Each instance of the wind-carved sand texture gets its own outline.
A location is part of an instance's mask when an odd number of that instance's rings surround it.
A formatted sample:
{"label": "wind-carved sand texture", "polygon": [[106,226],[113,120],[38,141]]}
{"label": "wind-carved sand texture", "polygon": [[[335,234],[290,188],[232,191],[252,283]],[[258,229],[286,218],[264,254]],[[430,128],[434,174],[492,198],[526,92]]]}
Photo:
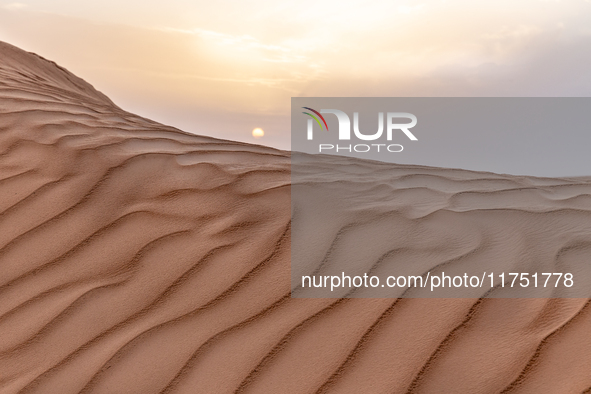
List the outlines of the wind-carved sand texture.
{"label": "wind-carved sand texture", "polygon": [[[188,134],[125,112],[86,83],[51,62],[6,44],[0,44],[0,393],[235,393],[574,393],[591,392],[591,310],[587,299],[298,299],[290,297],[290,157],[288,152]],[[441,179],[415,174],[409,166],[407,180],[421,179],[426,188],[417,190],[414,199],[428,206]],[[479,200],[470,195],[470,181],[457,202],[467,207]],[[466,176],[463,171],[445,170],[451,179]],[[579,195],[581,215],[589,196]],[[577,253],[588,253],[583,244]]]}
{"label": "wind-carved sand texture", "polygon": [[[355,297],[378,298],[388,297],[473,298],[588,298],[591,294],[591,181],[587,178],[543,178],[420,166],[400,165],[336,156],[302,154],[295,151],[292,155],[292,295],[299,297]],[[417,286],[385,286],[389,275],[422,279]],[[378,280],[374,285],[361,285],[364,272]],[[341,278],[345,275],[358,278],[357,288]],[[526,279],[516,279],[508,273],[526,273]],[[328,286],[321,286],[321,278],[325,278]],[[443,274],[448,278],[441,286]]]}

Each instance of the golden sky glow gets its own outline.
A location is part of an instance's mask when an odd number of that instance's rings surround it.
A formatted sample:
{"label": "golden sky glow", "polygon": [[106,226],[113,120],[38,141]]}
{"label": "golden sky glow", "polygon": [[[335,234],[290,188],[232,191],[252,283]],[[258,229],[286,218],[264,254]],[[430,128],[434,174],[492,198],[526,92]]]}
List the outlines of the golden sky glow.
{"label": "golden sky glow", "polygon": [[591,2],[583,0],[559,1],[522,0],[472,1],[308,1],[288,2],[266,1],[94,1],[0,1],[0,39],[53,60],[91,83],[125,109],[192,132],[252,142],[252,129],[259,126],[266,131],[264,143],[283,148],[289,148],[289,108],[291,96],[561,96],[589,95],[591,84],[589,68],[591,31]]}

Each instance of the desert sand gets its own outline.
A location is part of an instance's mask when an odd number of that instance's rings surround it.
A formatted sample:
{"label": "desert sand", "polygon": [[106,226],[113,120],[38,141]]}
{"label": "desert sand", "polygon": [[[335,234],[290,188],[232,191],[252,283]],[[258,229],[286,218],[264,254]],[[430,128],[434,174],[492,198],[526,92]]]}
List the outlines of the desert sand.
{"label": "desert sand", "polygon": [[[291,201],[290,153],[265,147],[193,135],[126,112],[88,84],[52,62],[0,42],[0,393],[322,393],[591,393],[591,308],[587,298],[508,299],[470,298],[444,299],[398,298],[366,299],[292,298],[290,269]],[[568,215],[584,219],[591,214],[591,179],[543,179],[388,164],[399,178],[395,210],[411,222],[428,222],[436,228],[448,216],[482,209],[523,211],[519,221],[535,218],[571,222]],[[591,236],[582,223],[574,247],[565,250],[571,258],[588,259],[591,255]],[[358,187],[376,194],[372,207],[379,210],[385,186],[377,179]],[[332,232],[317,232],[319,249],[331,244]],[[356,166],[342,166],[343,171],[354,171]],[[575,241],[561,238],[562,246]],[[434,214],[446,206],[446,215]],[[556,232],[567,231],[557,224]]]}

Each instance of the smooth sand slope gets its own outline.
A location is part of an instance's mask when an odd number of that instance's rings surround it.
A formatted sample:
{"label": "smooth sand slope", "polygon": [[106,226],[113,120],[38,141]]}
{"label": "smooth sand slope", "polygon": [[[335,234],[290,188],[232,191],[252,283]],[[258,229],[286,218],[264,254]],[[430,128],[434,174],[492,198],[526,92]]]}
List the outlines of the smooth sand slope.
{"label": "smooth sand slope", "polygon": [[[519,393],[591,393],[591,309],[587,299],[300,299],[290,298],[290,161],[289,152],[190,135],[123,111],[83,81],[53,63],[0,42],[0,393],[263,393]],[[541,216],[553,204],[586,216],[591,209],[589,180],[536,180],[452,170],[391,165],[403,179],[399,188],[415,190],[407,203],[421,212],[400,206],[408,220],[438,219],[424,214],[447,201],[461,211],[492,206],[496,209],[536,206]],[[502,189],[530,187],[524,194],[495,194],[489,199],[476,193],[489,178],[501,179]],[[580,241],[573,251],[575,258],[590,258],[590,244]],[[330,233],[318,233],[320,247],[331,244]],[[580,233],[580,239],[591,239],[591,234]],[[560,188],[557,199],[547,196]]]}

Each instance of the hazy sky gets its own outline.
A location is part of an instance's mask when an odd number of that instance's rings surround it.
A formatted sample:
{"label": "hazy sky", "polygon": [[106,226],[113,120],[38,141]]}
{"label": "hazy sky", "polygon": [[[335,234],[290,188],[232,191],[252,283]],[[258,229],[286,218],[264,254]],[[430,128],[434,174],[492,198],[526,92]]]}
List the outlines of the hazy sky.
{"label": "hazy sky", "polygon": [[[179,0],[157,1],[102,1],[37,0],[14,2],[0,0],[0,39],[53,60],[94,85],[124,109],[195,133],[289,148],[289,109],[291,96],[588,96],[591,92],[591,1],[496,0],[487,2],[470,0],[402,1],[303,1],[291,2],[259,0],[244,2]],[[254,127],[264,128],[265,136],[257,141],[250,135]]]}

